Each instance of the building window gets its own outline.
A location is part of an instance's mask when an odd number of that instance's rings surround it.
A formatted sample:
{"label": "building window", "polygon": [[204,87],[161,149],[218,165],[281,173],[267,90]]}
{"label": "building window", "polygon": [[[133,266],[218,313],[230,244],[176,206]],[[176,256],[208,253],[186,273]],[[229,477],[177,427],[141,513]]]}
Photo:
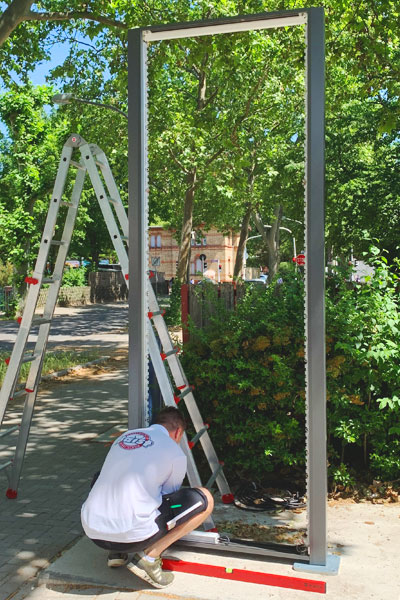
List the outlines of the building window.
{"label": "building window", "polygon": [[196,259],[196,273],[201,273],[202,275],[203,269],[203,263],[200,258]]}
{"label": "building window", "polygon": [[150,237],[150,248],[161,248],[162,246],[161,238],[161,234],[155,235],[157,234],[152,234]]}
{"label": "building window", "polygon": [[195,274],[195,264],[193,261],[190,265],[190,274],[193,275]]}
{"label": "building window", "polygon": [[203,242],[203,246],[206,246],[207,244],[207,239],[205,236],[202,241]]}

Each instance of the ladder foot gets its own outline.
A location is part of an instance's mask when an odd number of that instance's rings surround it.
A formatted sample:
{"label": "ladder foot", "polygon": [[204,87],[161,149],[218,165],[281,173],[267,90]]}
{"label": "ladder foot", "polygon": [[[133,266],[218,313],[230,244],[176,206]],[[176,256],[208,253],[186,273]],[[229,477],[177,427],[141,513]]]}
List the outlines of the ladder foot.
{"label": "ladder foot", "polygon": [[16,499],[17,497],[17,490],[13,490],[12,488],[8,488],[6,492],[6,497],[9,499]]}
{"label": "ladder foot", "polygon": [[226,494],[222,495],[221,499],[224,504],[230,504],[234,502],[234,495],[230,493],[231,494]]}

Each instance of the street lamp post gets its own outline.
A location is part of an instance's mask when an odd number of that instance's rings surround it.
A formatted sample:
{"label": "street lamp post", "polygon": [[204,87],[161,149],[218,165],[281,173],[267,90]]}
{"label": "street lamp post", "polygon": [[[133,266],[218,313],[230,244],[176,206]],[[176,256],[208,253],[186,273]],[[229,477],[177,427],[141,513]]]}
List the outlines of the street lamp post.
{"label": "street lamp post", "polygon": [[285,220],[295,222],[303,226],[304,226],[304,223],[296,219],[294,219],[284,216],[282,216],[282,220]]}
{"label": "street lamp post", "polygon": [[116,107],[112,105],[97,102],[80,98],[71,93],[63,93],[61,94],[57,94],[52,97],[52,101],[57,104],[70,104],[75,102],[80,103],[87,104],[103,108],[106,108],[122,115],[128,120],[128,114]]}
{"label": "street lamp post", "polygon": [[[245,269],[246,261],[246,250],[247,242],[250,240],[263,237],[262,236],[261,234],[259,235],[248,237],[246,243],[244,250],[243,259],[243,269]],[[284,230],[288,232],[292,235],[294,256],[296,256],[296,240],[294,236],[292,231],[288,228],[281,226],[283,227],[279,227],[280,230]],[[270,228],[273,226],[269,225],[264,225],[265,228]],[[287,219],[290,220],[292,219]]]}

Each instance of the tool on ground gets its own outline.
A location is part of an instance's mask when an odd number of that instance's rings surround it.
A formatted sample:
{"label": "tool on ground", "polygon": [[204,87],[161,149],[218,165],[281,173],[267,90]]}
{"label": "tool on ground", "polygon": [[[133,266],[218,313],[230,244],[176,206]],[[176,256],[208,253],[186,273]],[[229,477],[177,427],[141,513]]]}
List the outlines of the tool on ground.
{"label": "tool on ground", "polygon": [[300,590],[321,593],[326,593],[326,582],[289,576],[252,571],[246,569],[242,569],[190,562],[186,561],[163,558],[162,565],[163,569],[172,571],[188,573],[234,581],[239,581],[280,587]]}

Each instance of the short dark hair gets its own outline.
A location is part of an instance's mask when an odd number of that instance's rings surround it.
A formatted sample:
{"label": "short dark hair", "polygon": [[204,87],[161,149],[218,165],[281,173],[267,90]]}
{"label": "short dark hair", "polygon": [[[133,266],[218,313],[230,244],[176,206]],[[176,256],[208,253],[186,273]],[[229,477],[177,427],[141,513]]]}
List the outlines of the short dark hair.
{"label": "short dark hair", "polygon": [[178,409],[174,407],[168,406],[159,411],[156,415],[153,423],[163,425],[169,431],[173,431],[179,428],[186,430],[187,425],[185,419],[183,415]]}

